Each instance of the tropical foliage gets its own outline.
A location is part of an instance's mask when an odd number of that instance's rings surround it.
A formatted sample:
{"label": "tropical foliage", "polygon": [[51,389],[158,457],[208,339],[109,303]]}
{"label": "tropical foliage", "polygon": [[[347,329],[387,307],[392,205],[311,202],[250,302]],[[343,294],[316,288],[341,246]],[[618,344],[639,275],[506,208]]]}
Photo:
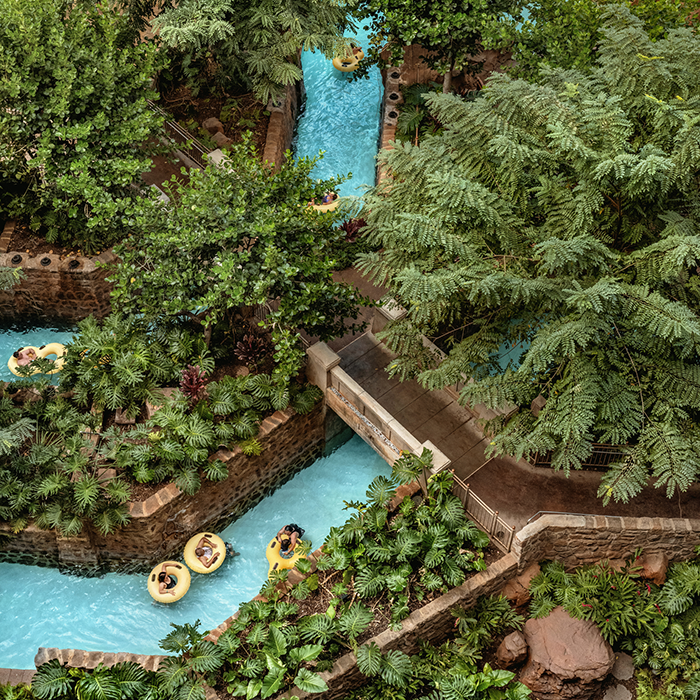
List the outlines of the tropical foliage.
{"label": "tropical foliage", "polygon": [[[189,495],[199,490],[203,479],[215,481],[228,477],[228,469],[221,461],[208,458],[221,447],[239,445],[245,454],[260,454],[262,448],[256,439],[262,419],[273,411],[290,407],[303,414],[317,405],[320,389],[295,382],[279,383],[268,375],[226,376],[216,383],[207,379],[215,364],[201,336],[176,327],[167,331],[148,327],[142,320],[111,315],[101,325],[91,318],[79,323],[79,331],[68,348],[60,378],[60,393],[45,380],[20,380],[9,386],[0,402],[0,518],[19,532],[32,521],[40,528],[55,528],[65,535],[77,535],[88,521],[105,535],[127,522],[131,483],[160,483],[169,479]],[[116,409],[143,420],[130,428],[110,423]],[[181,380],[181,388],[161,392],[160,387],[176,384]],[[152,415],[146,418],[145,403],[150,403]]]}
{"label": "tropical foliage", "polygon": [[207,340],[217,324],[227,321],[239,308],[261,305],[268,310],[263,325],[270,330],[275,349],[274,375],[284,383],[297,374],[304,356],[297,329],[325,340],[348,332],[343,319],[357,317],[359,303],[363,301],[354,288],[332,281],[335,261],[332,248],[341,235],[333,226],[337,219],[336,213],[320,214],[306,205],[311,199],[336,186],[338,181],[315,182],[309,176],[315,161],[288,159],[277,173],[259,162],[248,142],[232,148],[223,168],[210,166],[203,172],[191,171],[189,184],[172,183],[170,205],[156,199],[142,200],[135,220],[140,233],[114,248],[120,259],[110,277],[114,283],[113,305],[124,311],[142,314],[145,320],[162,322],[182,317],[202,324]]}
{"label": "tropical foliage", "polygon": [[[443,92],[449,92],[451,88],[452,72],[456,70],[473,70],[479,66],[472,57],[478,53],[481,35],[485,27],[503,13],[517,12],[518,3],[513,0],[441,0],[434,2],[419,0],[364,0],[359,3],[358,14],[369,19],[371,26],[371,31],[368,50],[358,75],[363,75],[370,64],[377,63],[383,68],[389,65],[402,65],[404,58],[404,48],[413,44],[419,44],[427,51],[423,58],[427,65],[444,75]],[[390,57],[388,61],[382,60],[380,54],[388,49]]]}
{"label": "tropical foliage", "polygon": [[428,595],[460,585],[470,571],[482,570],[486,567],[481,550],[488,545],[488,537],[466,518],[461,501],[451,493],[452,475],[448,472],[442,472],[430,478],[427,489],[427,497],[418,505],[406,496],[394,516],[390,517],[387,506],[396,496],[396,488],[399,484],[412,482],[431,466],[432,455],[426,449],[421,457],[405,453],[394,465],[392,478],[377,477],[367,490],[368,502],[347,504],[355,513],[342,527],[332,528],[316,566],[322,571],[343,571],[343,583],[333,588],[336,596],[350,593],[362,600],[385,596],[390,607],[390,627],[400,629],[401,621],[409,615],[409,599],[422,600]]}
{"label": "tropical foliage", "polygon": [[637,697],[652,700],[668,698],[695,700],[700,696],[700,561],[696,559],[672,564],[669,568],[665,583],[660,587],[641,578],[637,550],[621,569],[614,569],[606,562],[580,568],[567,573],[562,565],[553,561],[545,563],[540,574],[531,581],[530,590],[533,596],[530,611],[533,617],[546,616],[555,605],[562,605],[572,617],[594,621],[605,638],[615,646],[631,653],[637,670],[638,689]]}
{"label": "tropical foliage", "polygon": [[297,55],[300,49],[321,51],[332,57],[343,46],[342,31],[347,24],[345,6],[331,0],[293,0],[282,5],[272,0],[262,0],[254,4],[243,0],[186,0],[160,14],[153,24],[166,45],[178,49],[183,55],[182,62],[187,65],[198,63],[208,71],[197,76],[198,81],[218,81],[224,89],[230,88],[233,81],[254,90],[258,98],[266,104],[270,98],[278,99],[283,95],[285,87],[295,83],[303,77]]}
{"label": "tropical foliage", "polygon": [[[693,484],[700,471],[698,342],[700,338],[698,266],[700,241],[697,235],[700,198],[695,174],[700,162],[697,122],[700,117],[700,42],[689,29],[679,29],[653,44],[639,19],[623,7],[607,9],[597,68],[590,74],[548,70],[540,86],[494,74],[481,98],[469,103],[451,95],[431,95],[425,99],[446,130],[416,147],[400,144],[380,157],[395,177],[367,195],[367,236],[383,250],[361,257],[361,268],[389,287],[408,315],[388,328],[383,337],[398,355],[390,369],[402,377],[416,376],[429,389],[465,382],[460,401],[472,405],[483,403],[501,413],[486,426],[494,435],[491,452],[525,456],[552,452],[552,465],[563,470],[580,467],[597,442],[624,445],[625,457],[603,476],[601,495],[628,501],[652,479],[671,496]],[[522,343],[521,362],[501,368],[499,355]],[[424,334],[439,343],[448,354],[443,363],[423,342]],[[528,410],[538,396],[547,401],[542,411]]]}
{"label": "tropical foliage", "polygon": [[46,229],[47,240],[80,247],[89,252],[102,249],[131,230],[131,210],[139,191],[132,186],[141,182],[141,173],[150,169],[149,140],[157,141],[163,120],[149,110],[147,99],[156,97],[149,84],[161,61],[153,45],[123,43],[126,20],[106,2],[91,3],[66,0],[2,0],[0,34],[0,212],[29,221],[33,230]]}
{"label": "tropical foliage", "polygon": [[[512,75],[530,80],[538,80],[540,70],[544,65],[586,71],[594,66],[597,50],[602,37],[603,13],[607,4],[617,4],[618,0],[540,0],[532,3],[526,3],[519,12],[503,15],[485,29],[482,39],[487,48],[498,48],[512,53],[513,63],[505,67]],[[652,41],[663,38],[669,30],[697,22],[700,0],[623,0],[632,12],[643,21]]]}
{"label": "tropical foliage", "polygon": [[105,409],[113,411],[119,408],[130,418],[138,415],[148,400],[152,404],[158,402],[155,388],[174,385],[187,365],[195,364],[210,372],[214,369],[214,361],[201,336],[176,328],[166,330],[148,326],[143,320],[135,317],[112,314],[100,323],[91,316],[78,324],[78,335],[68,347],[64,366],[59,376],[61,388],[73,391],[73,398],[79,406],[101,413]]}
{"label": "tropical foliage", "polygon": [[98,420],[95,415],[77,410],[64,396],[56,395],[55,387],[35,382],[31,389],[19,389],[19,392],[31,392],[31,398],[21,407],[15,405],[6,391],[0,402],[0,431],[3,437],[0,441],[0,519],[9,523],[16,532],[22,530],[32,521],[40,528],[56,529],[65,536],[75,535],[81,532],[85,521],[90,521],[105,535],[128,522],[127,502],[131,491],[124,479],[105,473],[105,466],[98,457],[92,438],[98,428]]}

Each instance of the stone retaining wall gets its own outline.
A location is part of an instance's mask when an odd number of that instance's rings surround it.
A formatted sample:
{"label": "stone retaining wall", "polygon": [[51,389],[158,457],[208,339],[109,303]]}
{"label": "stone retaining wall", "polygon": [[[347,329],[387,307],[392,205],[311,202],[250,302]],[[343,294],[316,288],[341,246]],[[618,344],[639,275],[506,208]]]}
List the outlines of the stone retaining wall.
{"label": "stone retaining wall", "polygon": [[22,269],[26,277],[13,288],[0,292],[0,318],[11,320],[30,318],[74,323],[92,314],[97,318],[104,318],[111,310],[109,296],[111,285],[106,280],[108,273],[102,266],[117,259],[110,250],[93,257],[71,256],[62,260],[58,254],[42,254],[32,257],[22,251],[6,251],[16,222],[10,221],[5,224],[0,240],[0,266]]}
{"label": "stone retaining wall", "polygon": [[267,132],[265,147],[263,153],[263,161],[273,165],[275,170],[279,170],[284,160],[285,152],[291,148],[297,117],[303,94],[303,80],[294,85],[286,87],[285,97],[278,103],[270,102],[267,107],[271,114]]}
{"label": "stone retaining wall", "polygon": [[551,515],[545,515],[527,525],[515,535],[512,551],[518,558],[520,571],[532,564],[545,559],[560,561],[570,568],[593,563],[606,559],[626,559],[639,547],[646,553],[665,553],[671,561],[687,560],[695,556],[695,547],[700,544],[700,520],[655,518],[638,518],[599,516]]}
{"label": "stone retaining wall", "polygon": [[267,495],[321,455],[325,442],[324,413],[321,403],[312,412],[305,415],[279,411],[263,421],[258,437],[263,449],[259,456],[245,456],[238,447],[232,451],[223,449],[212,456],[225,462],[229,469],[229,477],[221,482],[204,481],[201,489],[192,496],[185,495],[173,483],[166,486],[145,501],[130,504],[131,523],[106,537],[90,527],[80,538],[60,538],[53,532],[30,527],[15,536],[7,523],[0,524],[0,534],[7,535],[0,540],[0,561],[46,564],[85,571],[119,570],[124,571],[142,571],[163,560],[179,556],[192,533],[209,529],[220,530],[259,502]]}
{"label": "stone retaining wall", "polygon": [[[444,642],[454,629],[454,616],[450,613],[455,606],[469,608],[480,596],[500,593],[505,583],[533,563],[546,559],[559,561],[572,568],[606,559],[627,559],[639,547],[647,553],[665,552],[671,562],[685,560],[695,557],[695,548],[700,542],[700,521],[683,519],[639,518],[622,518],[599,516],[546,515],[522,529],[516,536],[512,551],[458,587],[411,614],[403,623],[400,633],[387,630],[366,643],[375,642],[383,652],[397,648],[408,654],[417,653],[419,640],[427,640],[436,645]],[[332,700],[363,684],[367,679],[358,671],[355,654],[349,653],[337,660],[331,671],[321,674],[329,687],[326,693],[313,695],[320,700]],[[280,697],[296,695],[303,699],[309,696],[296,688]]]}

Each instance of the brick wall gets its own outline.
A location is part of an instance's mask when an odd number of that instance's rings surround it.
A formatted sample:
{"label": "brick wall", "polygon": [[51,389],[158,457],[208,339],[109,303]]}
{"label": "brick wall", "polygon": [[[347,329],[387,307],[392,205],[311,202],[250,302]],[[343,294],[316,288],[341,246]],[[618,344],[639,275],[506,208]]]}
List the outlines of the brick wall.
{"label": "brick wall", "polygon": [[299,82],[292,86],[287,86],[284,98],[278,103],[269,102],[268,107],[270,118],[262,160],[274,165],[276,170],[280,169],[286,151],[291,148],[297,117],[303,94],[303,81]]}
{"label": "brick wall", "polygon": [[220,530],[259,502],[273,490],[321,455],[325,442],[323,406],[319,404],[311,413],[304,415],[279,411],[263,421],[258,438],[263,448],[262,455],[247,457],[238,448],[232,451],[222,449],[214,455],[226,463],[229,469],[229,477],[220,483],[203,480],[202,488],[192,496],[185,495],[173,484],[168,485],[143,502],[130,503],[131,522],[106,538],[91,527],[79,538],[60,538],[53,532],[30,527],[13,537],[7,523],[0,524],[0,553],[0,560],[27,563],[42,563],[85,572],[102,570],[143,571],[166,559],[179,556],[191,534],[204,530]]}
{"label": "brick wall", "polygon": [[42,254],[32,257],[21,251],[5,252],[15,222],[7,222],[0,238],[0,266],[22,269],[26,276],[21,283],[6,291],[0,291],[0,318],[10,320],[31,317],[37,319],[74,323],[92,314],[98,318],[104,318],[111,310],[109,298],[111,286],[106,280],[108,273],[101,265],[113,262],[117,258],[108,250],[95,257],[74,256],[61,260],[59,255]]}

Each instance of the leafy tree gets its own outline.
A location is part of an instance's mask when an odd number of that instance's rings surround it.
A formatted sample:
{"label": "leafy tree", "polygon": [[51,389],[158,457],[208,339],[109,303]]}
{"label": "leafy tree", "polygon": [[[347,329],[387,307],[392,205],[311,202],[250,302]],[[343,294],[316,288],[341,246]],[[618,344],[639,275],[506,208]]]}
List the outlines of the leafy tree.
{"label": "leafy tree", "polygon": [[233,147],[223,169],[211,166],[204,172],[191,172],[189,184],[172,183],[170,204],[165,205],[154,199],[141,201],[135,221],[140,232],[115,248],[120,260],[113,272],[113,303],[119,309],[143,314],[145,320],[185,317],[201,323],[208,340],[213,327],[242,306],[265,305],[270,309],[264,323],[271,331],[276,351],[275,376],[286,380],[297,373],[302,355],[297,328],[324,340],[347,332],[342,319],[356,317],[361,298],[353,288],[333,282],[331,275],[334,268],[333,246],[342,234],[332,227],[338,214],[320,214],[306,205],[315,196],[336,182],[316,183],[308,177],[315,161],[288,159],[277,174],[259,162],[249,144]]}
{"label": "leafy tree", "polygon": [[[511,52],[514,60],[512,65],[505,67],[512,75],[535,81],[543,64],[568,69],[572,68],[587,71],[593,67],[598,45],[602,37],[600,33],[605,6],[619,0],[538,0],[524,6],[520,12],[502,16],[487,26],[483,35],[484,45],[489,48],[497,48]],[[651,39],[656,40],[663,37],[668,30],[691,23],[700,6],[700,0],[624,0],[626,5],[643,21]],[[527,17],[522,11],[527,10]]]}
{"label": "leafy tree", "polygon": [[367,66],[377,62],[383,67],[388,64],[380,58],[381,51],[389,49],[391,57],[388,65],[400,65],[403,61],[404,47],[419,43],[428,53],[424,57],[425,63],[444,75],[443,92],[451,91],[452,70],[476,67],[471,57],[479,51],[481,34],[487,22],[493,21],[502,13],[513,13],[519,5],[513,0],[439,0],[435,2],[423,0],[362,0],[357,11],[370,19],[372,32],[366,58],[357,74],[362,75],[367,71]]}
{"label": "leafy tree", "polygon": [[[700,42],[689,29],[674,30],[654,44],[629,9],[610,7],[606,15],[597,68],[588,76],[572,71],[548,70],[539,86],[493,75],[482,98],[469,103],[446,94],[426,98],[446,130],[416,148],[404,143],[380,157],[393,173],[392,182],[376,188],[366,197],[368,236],[384,250],[363,256],[361,267],[390,288],[408,315],[389,327],[384,337],[399,356],[391,368],[402,377],[414,376],[431,389],[475,379],[461,390],[461,401],[503,411],[486,426],[494,435],[491,452],[527,456],[552,451],[552,466],[566,470],[580,467],[597,442],[625,445],[625,458],[602,477],[601,495],[627,501],[651,479],[670,496],[696,481],[700,467],[699,265],[700,256],[698,166],[700,162]],[[499,366],[499,352],[522,343],[527,347],[519,365]],[[440,343],[448,353],[444,363],[422,344],[423,333]],[[540,412],[529,408],[538,396],[547,402]]]}
{"label": "leafy tree", "polygon": [[282,5],[274,0],[264,0],[254,3],[243,0],[186,0],[157,16],[154,24],[165,44],[184,52],[187,65],[201,55],[217,65],[219,74],[237,79],[252,88],[260,100],[266,103],[271,98],[280,98],[285,86],[292,85],[302,78],[302,71],[297,59],[299,49],[320,50],[331,56],[343,46],[342,31],[347,22],[345,8],[332,0],[291,0]]}
{"label": "leafy tree", "polygon": [[147,142],[159,134],[162,119],[150,111],[146,100],[157,96],[148,86],[159,63],[154,45],[123,43],[124,19],[105,2],[92,3],[63,0],[0,0],[0,133],[0,212],[30,221],[33,229],[46,228],[48,240],[92,250],[102,248],[124,235],[129,226],[130,209],[138,193],[134,186],[151,164]]}

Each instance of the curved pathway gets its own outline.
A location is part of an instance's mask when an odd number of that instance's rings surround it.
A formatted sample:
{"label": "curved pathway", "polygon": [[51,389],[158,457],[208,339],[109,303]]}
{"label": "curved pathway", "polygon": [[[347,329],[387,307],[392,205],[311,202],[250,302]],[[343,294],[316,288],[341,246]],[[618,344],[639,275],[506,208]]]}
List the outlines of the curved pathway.
{"label": "curved pathway", "polygon": [[664,490],[648,487],[628,504],[612,503],[604,508],[597,494],[601,473],[592,471],[573,471],[568,478],[561,472],[539,467],[506,456],[488,460],[484,453],[490,441],[483,436],[472,414],[445,391],[428,391],[414,380],[403,382],[388,376],[385,369],[394,355],[370,332],[358,337],[349,337],[329,344],[341,357],[340,366],[420,441],[431,440],[452,462],[456,475],[469,484],[473,491],[518,531],[538,512],[546,511],[599,515],[659,518],[700,518],[700,485],[696,485],[678,498],[667,499]]}

